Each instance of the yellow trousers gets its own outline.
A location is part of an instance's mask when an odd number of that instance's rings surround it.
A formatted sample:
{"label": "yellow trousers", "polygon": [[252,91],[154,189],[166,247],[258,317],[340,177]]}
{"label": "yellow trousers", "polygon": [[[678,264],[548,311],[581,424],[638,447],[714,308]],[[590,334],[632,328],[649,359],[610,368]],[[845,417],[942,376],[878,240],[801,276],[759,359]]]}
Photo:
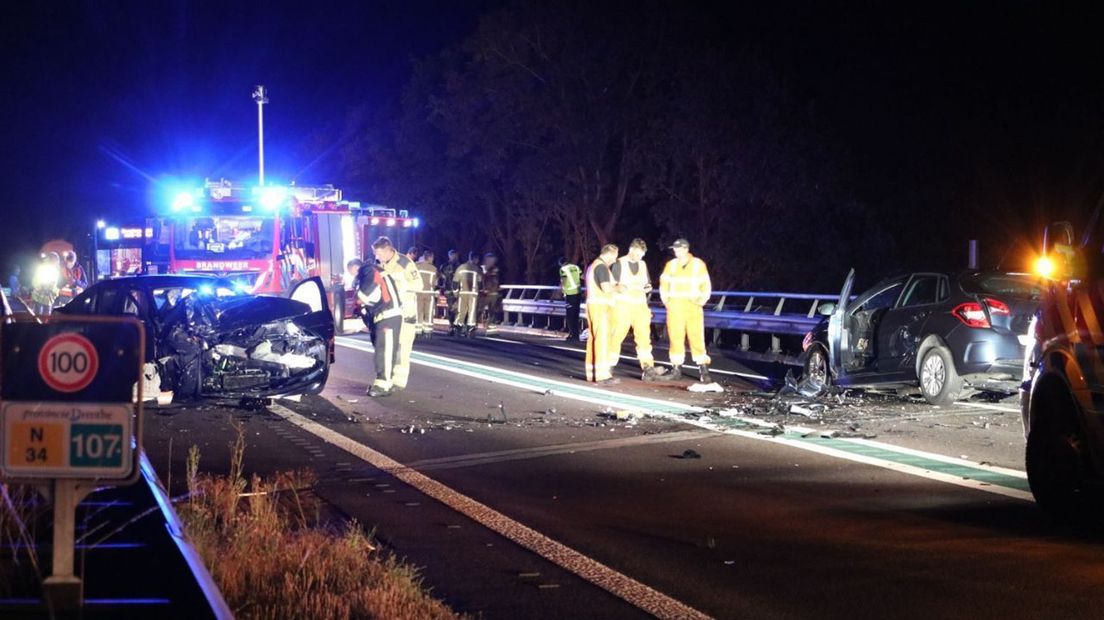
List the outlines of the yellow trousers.
{"label": "yellow trousers", "polygon": [[681,365],[685,363],[685,353],[686,341],[689,341],[692,358],[695,364],[710,364],[711,361],[706,351],[704,332],[704,316],[702,306],[689,299],[670,299],[666,305],[670,362],[675,365]]}
{"label": "yellow trousers", "polygon": [[418,333],[433,333],[433,320],[436,307],[437,297],[436,291],[421,291],[417,293],[417,307]]}
{"label": "yellow trousers", "polygon": [[459,295],[459,300],[457,318],[456,322],[458,326],[469,326],[474,327],[477,323],[477,293],[473,292],[461,292]]}
{"label": "yellow trousers", "polygon": [[613,307],[613,332],[610,348],[611,366],[616,366],[619,361],[622,344],[631,328],[633,333],[636,353],[642,369],[654,365],[654,361],[650,337],[652,313],[647,304],[635,303],[620,303]]}
{"label": "yellow trousers", "polygon": [[586,346],[586,375],[587,381],[601,381],[612,377],[610,361],[610,347],[612,332],[612,307],[607,305],[593,304],[587,304],[587,315],[589,334]]}
{"label": "yellow trousers", "polygon": [[398,342],[398,359],[393,368],[392,373],[392,381],[395,387],[402,388],[406,387],[410,373],[410,358],[413,345],[417,335],[418,327],[416,323],[403,320],[399,333]]}

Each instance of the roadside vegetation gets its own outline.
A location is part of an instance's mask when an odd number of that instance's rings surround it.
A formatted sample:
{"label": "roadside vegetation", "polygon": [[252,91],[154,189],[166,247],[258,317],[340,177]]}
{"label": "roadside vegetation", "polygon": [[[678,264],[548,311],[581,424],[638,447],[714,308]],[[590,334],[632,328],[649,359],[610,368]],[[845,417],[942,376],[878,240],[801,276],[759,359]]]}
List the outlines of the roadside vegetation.
{"label": "roadside vegetation", "polygon": [[8,484],[0,477],[0,597],[10,597],[36,590],[42,579],[43,569],[40,565],[34,542],[36,534],[35,528],[48,505],[39,499],[36,490],[28,485]]}
{"label": "roadside vegetation", "polygon": [[188,498],[176,505],[188,534],[237,618],[274,619],[301,618],[321,619],[366,618],[405,619],[454,618],[459,617],[425,590],[416,570],[378,548],[356,521],[335,527],[322,522],[321,505],[310,490],[316,481],[311,472],[284,472],[265,478],[254,475],[247,480],[243,474],[244,436],[240,428],[232,449],[230,469],[226,477],[199,473],[199,449],[194,446],[190,449],[187,467]]}

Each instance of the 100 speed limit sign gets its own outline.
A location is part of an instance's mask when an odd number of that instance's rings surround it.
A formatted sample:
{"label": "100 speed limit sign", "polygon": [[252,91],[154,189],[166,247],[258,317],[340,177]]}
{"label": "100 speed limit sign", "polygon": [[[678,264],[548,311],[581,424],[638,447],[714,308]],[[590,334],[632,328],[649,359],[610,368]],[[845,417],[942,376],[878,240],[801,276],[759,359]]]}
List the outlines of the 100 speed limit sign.
{"label": "100 speed limit sign", "polygon": [[70,393],[82,390],[90,385],[95,377],[99,367],[98,354],[93,344],[84,336],[74,333],[65,333],[51,337],[41,349],[38,358],[38,369],[42,378],[49,387],[59,392]]}

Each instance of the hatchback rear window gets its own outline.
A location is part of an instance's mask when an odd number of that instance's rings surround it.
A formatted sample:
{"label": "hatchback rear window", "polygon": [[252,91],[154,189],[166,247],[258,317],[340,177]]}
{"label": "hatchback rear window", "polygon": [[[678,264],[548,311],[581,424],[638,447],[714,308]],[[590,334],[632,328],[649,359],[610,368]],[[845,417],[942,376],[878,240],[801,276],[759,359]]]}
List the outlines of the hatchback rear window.
{"label": "hatchback rear window", "polygon": [[963,289],[968,293],[979,293],[997,295],[1022,299],[1038,300],[1042,296],[1043,290],[1035,277],[1023,274],[979,274],[963,280]]}

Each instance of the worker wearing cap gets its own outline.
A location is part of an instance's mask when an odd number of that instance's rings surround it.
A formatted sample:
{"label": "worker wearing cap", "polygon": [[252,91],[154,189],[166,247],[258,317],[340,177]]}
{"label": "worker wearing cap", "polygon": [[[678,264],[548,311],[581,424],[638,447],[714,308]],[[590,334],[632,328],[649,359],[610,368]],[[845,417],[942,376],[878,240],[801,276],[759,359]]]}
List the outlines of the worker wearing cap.
{"label": "worker wearing cap", "polygon": [[615,295],[615,284],[610,269],[611,265],[617,260],[618,246],[611,244],[603,246],[600,255],[588,267],[585,273],[587,318],[589,330],[586,349],[586,379],[602,385],[616,384],[620,381],[612,376],[611,357],[611,344],[613,333],[613,307],[616,302]]}
{"label": "worker wearing cap", "polygon": [[458,297],[458,309],[456,321],[458,335],[465,337],[472,337],[477,323],[477,311],[478,297],[481,286],[482,272],[479,263],[479,254],[473,251],[469,253],[467,262],[457,268],[453,276],[453,281]]}
{"label": "worker wearing cap", "polygon": [[563,296],[566,303],[565,327],[568,334],[566,342],[579,342],[579,324],[581,304],[581,271],[579,267],[562,256],[558,261],[559,275]]}
{"label": "worker wearing cap", "polygon": [[670,361],[673,365],[673,377],[679,376],[681,366],[685,363],[685,350],[687,339],[690,345],[692,360],[700,367],[700,378],[703,383],[712,383],[708,369],[711,361],[706,351],[704,332],[704,315],[703,308],[712,294],[711,283],[706,264],[689,252],[690,245],[686,239],[679,238],[670,247],[676,257],[667,263],[660,277],[660,296],[666,308]]}
{"label": "worker wearing cap", "polygon": [[479,315],[483,321],[488,333],[495,331],[497,322],[497,316],[501,305],[500,282],[500,269],[497,264],[497,254],[488,251],[483,258],[482,270],[483,276],[481,282]]}
{"label": "worker wearing cap", "polygon": [[434,263],[434,252],[428,249],[422,252],[421,260],[415,264],[422,281],[422,289],[417,294],[417,334],[427,340],[432,336],[434,311],[436,307],[438,270]]}
{"label": "worker wearing cap", "polygon": [[390,275],[398,293],[403,319],[402,327],[399,333],[399,359],[394,369],[392,378],[394,391],[405,389],[410,373],[410,355],[417,332],[417,293],[422,289],[422,279],[414,262],[404,255],[398,253],[388,237],[380,237],[372,246],[376,258],[385,273]]}
{"label": "worker wearing cap", "polygon": [[458,297],[453,278],[460,265],[459,251],[450,248],[447,255],[448,259],[439,269],[439,279],[438,288],[441,293],[445,295],[447,307],[446,311],[450,335],[455,335],[457,327],[456,321],[458,306]]}
{"label": "worker wearing cap", "polygon": [[652,314],[647,302],[652,288],[647,264],[643,260],[647,250],[646,242],[638,238],[632,241],[627,254],[619,258],[610,268],[615,285],[613,312],[613,328],[610,355],[611,366],[616,366],[619,360],[622,344],[631,328],[634,336],[635,349],[642,371],[642,380],[649,382],[658,381],[673,376],[659,372],[655,365],[650,337]]}

